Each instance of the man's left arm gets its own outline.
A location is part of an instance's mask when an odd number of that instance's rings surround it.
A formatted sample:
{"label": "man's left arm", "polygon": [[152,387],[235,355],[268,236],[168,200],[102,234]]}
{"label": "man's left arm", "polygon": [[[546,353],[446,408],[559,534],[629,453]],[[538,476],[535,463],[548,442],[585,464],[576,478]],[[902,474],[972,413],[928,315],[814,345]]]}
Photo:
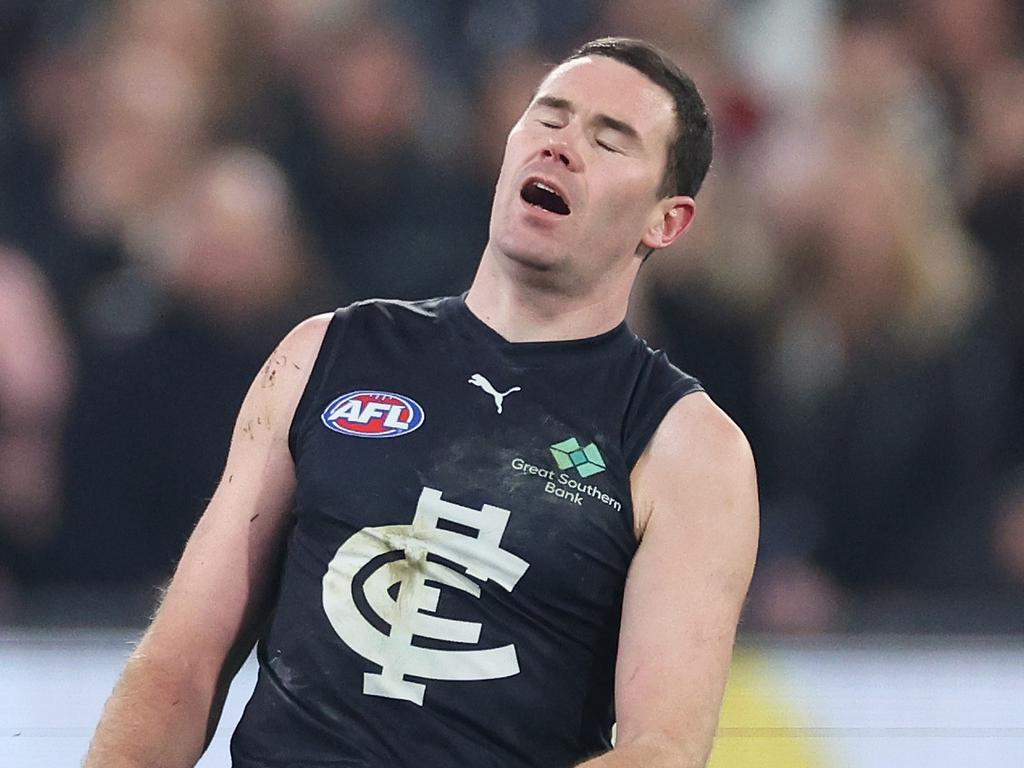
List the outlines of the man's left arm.
{"label": "man's left arm", "polygon": [[617,736],[615,749],[580,765],[586,768],[704,768],[710,755],[731,659],[737,624],[752,574],[758,539],[758,503],[754,462],[743,432],[704,394],[694,394],[681,399],[665,417],[633,472],[632,485],[640,544],[629,571],[625,588],[615,686]]}

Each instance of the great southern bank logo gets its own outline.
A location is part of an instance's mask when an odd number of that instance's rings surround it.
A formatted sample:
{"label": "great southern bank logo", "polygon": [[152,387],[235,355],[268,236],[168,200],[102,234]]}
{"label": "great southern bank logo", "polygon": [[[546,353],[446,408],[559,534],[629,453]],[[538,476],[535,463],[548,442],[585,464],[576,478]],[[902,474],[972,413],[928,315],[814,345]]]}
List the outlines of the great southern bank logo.
{"label": "great southern bank logo", "polygon": [[[606,464],[596,444],[592,442],[584,447],[575,437],[571,437],[548,447],[560,472],[544,467],[535,465],[519,457],[512,458],[511,468],[519,474],[536,477],[543,482],[543,492],[582,507],[585,497],[594,498],[618,511],[623,508],[620,501],[606,493],[593,483],[582,482],[587,478],[605,471]],[[564,470],[575,470],[570,473]]]}
{"label": "great southern bank logo", "polygon": [[424,412],[421,406],[409,397],[390,392],[363,390],[348,393],[337,398],[329,404],[322,414],[322,423],[333,431],[352,436],[368,438],[389,438],[409,434],[421,426],[424,420]]}
{"label": "great southern bank logo", "polygon": [[581,478],[586,478],[604,471],[606,467],[603,459],[595,443],[592,442],[583,448],[574,436],[550,446],[550,450],[560,471],[575,467]]}

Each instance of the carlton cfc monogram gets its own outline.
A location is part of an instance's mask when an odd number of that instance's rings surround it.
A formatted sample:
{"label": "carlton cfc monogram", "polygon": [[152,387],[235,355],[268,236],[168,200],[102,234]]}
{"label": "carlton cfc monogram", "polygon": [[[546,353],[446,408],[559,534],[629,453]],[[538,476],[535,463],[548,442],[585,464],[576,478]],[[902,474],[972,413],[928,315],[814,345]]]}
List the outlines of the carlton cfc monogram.
{"label": "carlton cfc monogram", "polygon": [[[410,701],[422,706],[426,684],[405,680],[406,675],[435,680],[461,681],[506,678],[520,673],[515,646],[447,651],[413,646],[414,636],[471,645],[479,643],[481,624],[424,613],[437,610],[441,590],[425,583],[429,580],[480,598],[480,585],[468,577],[496,583],[510,593],[529,567],[528,563],[499,546],[510,516],[509,510],[486,504],[479,510],[442,500],[439,489],[422,488],[412,524],[363,528],[344,542],[331,561],[323,578],[323,607],[335,632],[353,651],[382,668],[380,672],[366,672],[363,677],[363,694]],[[386,635],[361,613],[352,594],[356,576],[372,559],[398,551],[405,557],[384,562],[364,581],[362,589],[371,610],[391,628]],[[476,537],[438,527],[442,519],[476,531]],[[426,560],[431,553],[466,567],[466,576],[439,562]],[[390,591],[397,584],[399,593],[393,598]]]}

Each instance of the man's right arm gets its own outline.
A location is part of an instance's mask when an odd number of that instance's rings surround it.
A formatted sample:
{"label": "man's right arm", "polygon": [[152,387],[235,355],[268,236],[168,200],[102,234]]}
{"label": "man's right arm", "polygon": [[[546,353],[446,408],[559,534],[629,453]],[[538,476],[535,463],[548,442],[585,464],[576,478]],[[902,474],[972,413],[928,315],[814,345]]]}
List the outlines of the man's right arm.
{"label": "man's right arm", "polygon": [[332,315],[315,316],[296,327],[278,346],[252,384],[241,407],[232,438],[224,474],[206,510],[190,538],[158,612],[128,663],[104,710],[85,763],[85,768],[175,768],[195,765],[215,729],[227,684],[250,649],[269,608],[295,489],[294,469],[288,446],[288,431],[298,402],[311,371]]}

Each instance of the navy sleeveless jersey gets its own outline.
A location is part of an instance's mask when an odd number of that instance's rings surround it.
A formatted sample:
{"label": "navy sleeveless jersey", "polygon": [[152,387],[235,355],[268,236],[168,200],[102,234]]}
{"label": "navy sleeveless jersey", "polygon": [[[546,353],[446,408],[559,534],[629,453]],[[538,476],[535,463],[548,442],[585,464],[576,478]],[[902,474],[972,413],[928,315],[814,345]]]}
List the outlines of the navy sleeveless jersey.
{"label": "navy sleeveless jersey", "polygon": [[509,343],[472,314],[461,297],[419,302],[367,301],[336,311],[293,419],[289,439],[297,475],[296,508],[274,610],[258,646],[259,682],[231,741],[236,768],[301,766],[561,768],[610,748],[615,661],[625,578],[636,548],[629,474],[666,411],[681,397],[701,387],[637,337],[623,324],[597,337],[563,342]]}

